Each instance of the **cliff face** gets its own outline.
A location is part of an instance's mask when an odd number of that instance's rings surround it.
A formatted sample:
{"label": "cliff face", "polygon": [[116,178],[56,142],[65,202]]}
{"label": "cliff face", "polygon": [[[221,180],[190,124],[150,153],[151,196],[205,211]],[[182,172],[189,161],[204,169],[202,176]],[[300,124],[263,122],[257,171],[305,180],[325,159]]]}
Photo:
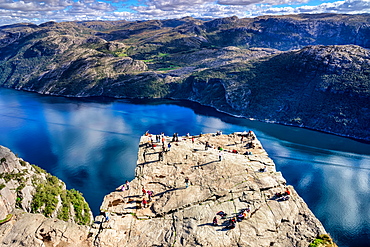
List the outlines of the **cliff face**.
{"label": "cliff face", "polygon": [[[3,157],[1,165],[0,192],[0,246],[79,246],[83,247],[100,246],[105,247],[116,246],[258,246],[305,247],[318,236],[326,233],[322,225],[315,217],[293,187],[287,185],[280,172],[276,172],[274,163],[268,156],[253,133],[242,138],[238,133],[227,135],[206,134],[194,139],[179,136],[179,142],[169,137],[164,137],[166,150],[161,159],[162,144],[154,142],[157,146],[150,147],[147,136],[141,137],[135,179],[128,185],[121,186],[104,198],[101,209],[107,216],[99,215],[90,227],[60,220],[51,215],[47,218],[41,214],[25,212],[33,209],[35,199],[38,193],[38,182],[46,186],[43,179],[50,180],[50,175],[43,173],[17,157],[6,148],[0,146],[0,157]],[[238,216],[240,212],[244,212],[243,219],[236,222],[235,227],[228,227],[231,219]],[[57,211],[61,212],[60,200],[56,202],[51,200]],[[289,189],[289,196],[282,197],[275,194],[284,192]],[[223,148],[221,161],[216,147]],[[326,247],[337,247],[330,239]],[[77,204],[74,200],[68,208],[76,208]],[[215,214],[222,211],[228,215],[222,217]],[[77,211],[71,221],[78,222]],[[212,225],[212,219],[217,216],[217,225]],[[143,206],[143,198],[148,201],[147,206]],[[153,191],[149,200],[147,191]],[[47,210],[47,203],[43,206],[43,211]],[[20,183],[25,183],[24,187],[20,188]],[[54,194],[51,189],[47,194]],[[23,198],[20,203],[17,198]],[[167,143],[173,144],[168,148]]]}
{"label": "cliff face", "polygon": [[[162,150],[162,144],[154,142],[155,148],[148,147],[148,135],[141,138],[135,178],[131,183],[128,190],[121,187],[104,198],[101,209],[109,214],[109,222],[102,216],[97,217],[92,231],[95,237],[95,244],[99,246],[248,246],[307,246],[320,234],[324,234],[325,230],[293,188],[287,185],[280,172],[276,172],[274,164],[253,134],[248,138],[244,136],[243,143],[237,134],[219,135],[206,134],[200,137],[196,137],[193,144],[191,138],[180,137],[178,142],[172,142],[172,138],[165,136],[165,144],[172,143],[171,149],[163,153],[163,161],[159,155]],[[231,219],[247,208],[249,208],[243,220],[237,222],[235,228],[231,229],[227,227]],[[289,200],[283,200],[274,193],[285,192],[288,187],[291,194]],[[222,161],[219,160],[219,152],[216,147],[223,147]],[[227,215],[224,219],[215,214],[223,210]],[[154,191],[150,201],[148,195],[141,190]],[[212,219],[217,216],[218,225],[212,225]],[[147,206],[142,206],[143,198],[149,201]],[[187,187],[185,178],[190,179]],[[204,148],[207,141],[210,147]],[[265,172],[259,170],[266,166]]]}
{"label": "cliff face", "polygon": [[188,92],[187,97],[203,104],[210,105],[222,110],[251,118],[310,128],[360,139],[370,140],[370,111],[368,103],[370,99],[370,51],[357,46],[349,45],[345,46],[309,46],[303,49],[244,63],[231,64],[216,68],[206,70],[188,78],[183,85],[183,91]]}
{"label": "cliff face", "polygon": [[282,50],[300,49],[308,45],[334,45],[353,44],[368,48],[370,44],[368,39],[369,31],[369,15],[348,15],[326,14],[303,14],[301,15],[271,16],[264,16],[251,19],[245,19],[231,18],[227,20],[223,19],[223,21],[217,20],[211,21],[204,24],[208,28],[216,32],[215,39],[219,36],[223,37],[223,41],[233,45],[242,45],[246,44],[252,47],[267,47]]}
{"label": "cliff face", "polygon": [[32,165],[15,156],[10,150],[4,147],[0,146],[0,155],[1,159],[0,168],[0,246],[38,246],[50,243],[72,246],[87,246],[85,242],[88,234],[88,227],[77,225],[81,224],[89,225],[92,220],[92,214],[87,204],[79,192],[72,190],[66,190],[65,184],[57,178],[47,173],[40,168]]}
{"label": "cliff face", "polygon": [[109,22],[94,21],[88,22],[45,23],[40,25],[22,24],[0,27],[0,86],[46,94],[77,97],[101,96],[120,98],[159,98],[167,97],[193,100],[232,113],[255,119],[310,128],[364,140],[370,140],[369,128],[369,51],[369,15],[350,15],[319,14],[311,15],[267,16],[250,19],[241,19],[234,17],[204,21],[191,18],[129,22],[125,21]]}

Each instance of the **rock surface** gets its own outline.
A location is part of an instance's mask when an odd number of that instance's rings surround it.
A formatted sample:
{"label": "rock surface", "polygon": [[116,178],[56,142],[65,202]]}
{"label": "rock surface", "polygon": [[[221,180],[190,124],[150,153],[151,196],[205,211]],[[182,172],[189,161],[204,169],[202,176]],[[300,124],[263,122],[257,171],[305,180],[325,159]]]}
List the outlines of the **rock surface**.
{"label": "rock surface", "polygon": [[[72,204],[68,205],[70,212],[64,221],[57,219],[58,214],[62,208],[62,200],[60,197],[66,190],[64,183],[40,168],[33,166],[19,158],[7,148],[0,146],[0,157],[1,161],[0,166],[0,246],[61,246],[89,246],[88,233],[89,227],[77,225],[76,215]],[[54,181],[53,186],[61,192],[60,196],[51,197],[51,203],[55,209],[53,212],[47,214],[48,218],[39,213],[46,213],[48,202],[45,197],[41,197],[42,203],[39,208],[35,206],[35,197],[40,194],[40,187],[47,186],[47,181]],[[92,214],[88,209],[87,216],[88,222],[91,222]],[[45,193],[52,194],[52,191],[49,190]]]}
{"label": "rock surface", "polygon": [[[264,246],[299,247],[307,246],[320,234],[326,233],[322,225],[312,213],[293,187],[287,185],[281,173],[276,171],[274,164],[254,135],[241,139],[240,132],[228,135],[207,134],[195,137],[193,142],[192,137],[179,137],[178,141],[172,141],[172,137],[165,137],[165,150],[162,161],[160,155],[163,150],[162,144],[154,139],[155,147],[151,147],[149,135],[141,138],[135,179],[131,181],[128,191],[124,185],[105,197],[100,210],[108,214],[108,222],[103,215],[97,216],[92,231],[95,246]],[[230,219],[246,208],[251,208],[245,219],[236,223],[235,229],[226,229]],[[277,199],[274,193],[283,192],[288,188],[291,197],[285,201]],[[212,226],[212,220],[220,210],[228,214],[224,219],[218,218],[218,226]],[[143,194],[142,189],[154,192],[152,199],[145,208],[142,203],[144,199],[149,200],[148,194]],[[219,147],[223,149],[221,162],[219,158]],[[187,188],[185,178],[190,180]],[[168,143],[172,144],[169,151],[167,147]],[[259,171],[266,166],[266,172]],[[206,148],[206,141],[211,147]]]}
{"label": "rock surface", "polygon": [[[307,246],[319,235],[327,233],[323,227],[296,192],[293,187],[287,186],[280,172],[275,171],[275,166],[253,133],[241,138],[245,133],[235,133],[228,135],[207,134],[194,137],[179,137],[178,141],[169,137],[163,137],[165,150],[160,142],[154,141],[152,146],[149,135],[141,137],[135,179],[129,183],[129,187],[125,184],[104,198],[101,209],[106,214],[97,216],[92,226],[80,226],[75,223],[26,212],[32,204],[35,190],[27,181],[38,176],[35,168],[14,155],[9,149],[0,146],[1,172],[0,184],[3,184],[0,191],[0,245],[5,246],[86,247],[99,246],[103,247],[118,246],[262,246],[300,247]],[[248,208],[244,218],[232,229],[227,228],[228,222],[240,212]],[[220,210],[228,214],[225,218],[217,217],[219,225],[212,225],[212,220]],[[290,190],[289,200],[280,200],[275,194]],[[20,196],[19,191],[22,191],[23,198],[22,205],[18,204],[16,198]],[[143,194],[142,190],[154,192],[150,201],[148,193]],[[21,182],[25,183],[24,189],[18,189]],[[148,206],[143,206],[143,199],[148,200]],[[49,176],[45,173],[41,173],[45,178]],[[13,179],[8,179],[11,173]]]}

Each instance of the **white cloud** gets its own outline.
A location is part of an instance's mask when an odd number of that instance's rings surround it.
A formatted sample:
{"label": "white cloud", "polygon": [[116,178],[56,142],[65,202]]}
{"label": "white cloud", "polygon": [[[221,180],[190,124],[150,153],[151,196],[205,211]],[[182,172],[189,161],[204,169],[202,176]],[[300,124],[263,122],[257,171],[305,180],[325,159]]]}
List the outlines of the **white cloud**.
{"label": "white cloud", "polygon": [[218,4],[227,5],[251,5],[258,4],[277,5],[290,4],[294,5],[296,4],[307,3],[309,0],[266,0],[218,0],[217,2]]}
{"label": "white cloud", "polygon": [[270,8],[263,10],[262,14],[288,14],[311,13],[344,13],[351,14],[366,13],[370,13],[370,0],[348,0],[346,1],[339,1],[331,3],[323,3],[319,5],[315,6],[302,6],[294,8],[292,7]]}
{"label": "white cloud", "polygon": [[[40,23],[52,20],[59,21],[86,20],[118,20],[122,19],[131,20],[161,19],[180,18],[186,16],[191,16],[197,18],[218,18],[236,15],[240,18],[267,15],[295,14],[304,13],[347,13],[351,14],[360,13],[370,13],[370,0],[350,0],[331,2],[323,2],[322,4],[314,6],[309,5],[301,6],[310,0],[198,0],[153,0],[141,1],[139,6],[129,5],[130,2],[111,0],[80,0],[76,2],[72,0],[25,0],[21,1],[11,0],[0,0],[0,25],[10,24],[20,22],[27,22]],[[117,1],[126,9],[121,12],[118,8]],[[276,5],[288,5],[285,7],[276,7]]]}

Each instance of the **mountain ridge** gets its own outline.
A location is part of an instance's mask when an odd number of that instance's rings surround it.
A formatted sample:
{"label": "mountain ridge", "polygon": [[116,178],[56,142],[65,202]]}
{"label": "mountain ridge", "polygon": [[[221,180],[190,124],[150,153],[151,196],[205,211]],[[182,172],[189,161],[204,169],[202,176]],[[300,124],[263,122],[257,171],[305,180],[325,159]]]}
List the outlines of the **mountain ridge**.
{"label": "mountain ridge", "polygon": [[52,95],[75,97],[100,96],[118,98],[172,98],[192,100],[229,113],[259,120],[309,128],[363,140],[370,141],[369,123],[370,75],[369,63],[370,31],[370,15],[306,14],[302,15],[268,16],[240,19],[236,16],[205,21],[188,17],[170,20],[124,21],[49,22],[38,25],[30,24],[17,24],[0,27],[0,86]]}

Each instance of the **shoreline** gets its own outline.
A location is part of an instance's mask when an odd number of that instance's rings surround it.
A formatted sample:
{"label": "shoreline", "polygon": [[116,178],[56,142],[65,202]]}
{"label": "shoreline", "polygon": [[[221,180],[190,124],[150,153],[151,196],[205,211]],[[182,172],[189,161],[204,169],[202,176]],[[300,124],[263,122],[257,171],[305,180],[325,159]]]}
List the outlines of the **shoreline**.
{"label": "shoreline", "polygon": [[277,121],[269,120],[264,120],[252,118],[247,117],[242,115],[238,115],[219,109],[215,106],[202,104],[197,101],[189,99],[173,98],[170,97],[166,98],[140,98],[120,97],[98,96],[83,96],[51,94],[43,94],[36,91],[31,91],[24,89],[19,89],[4,87],[1,88],[7,89],[26,92],[31,93],[35,93],[44,96],[61,97],[78,100],[84,100],[93,99],[92,102],[105,103],[98,99],[105,99],[105,102],[109,102],[113,102],[117,100],[124,100],[133,101],[137,100],[142,101],[175,101],[195,103],[203,107],[209,107],[219,113],[228,115],[232,117],[244,119],[252,121],[257,121],[263,123],[267,123],[276,124],[284,126],[293,127],[315,131],[340,137],[346,138],[366,144],[370,144],[370,138],[364,138],[346,135],[329,131],[318,129],[311,127],[303,125],[295,125],[287,123]]}

